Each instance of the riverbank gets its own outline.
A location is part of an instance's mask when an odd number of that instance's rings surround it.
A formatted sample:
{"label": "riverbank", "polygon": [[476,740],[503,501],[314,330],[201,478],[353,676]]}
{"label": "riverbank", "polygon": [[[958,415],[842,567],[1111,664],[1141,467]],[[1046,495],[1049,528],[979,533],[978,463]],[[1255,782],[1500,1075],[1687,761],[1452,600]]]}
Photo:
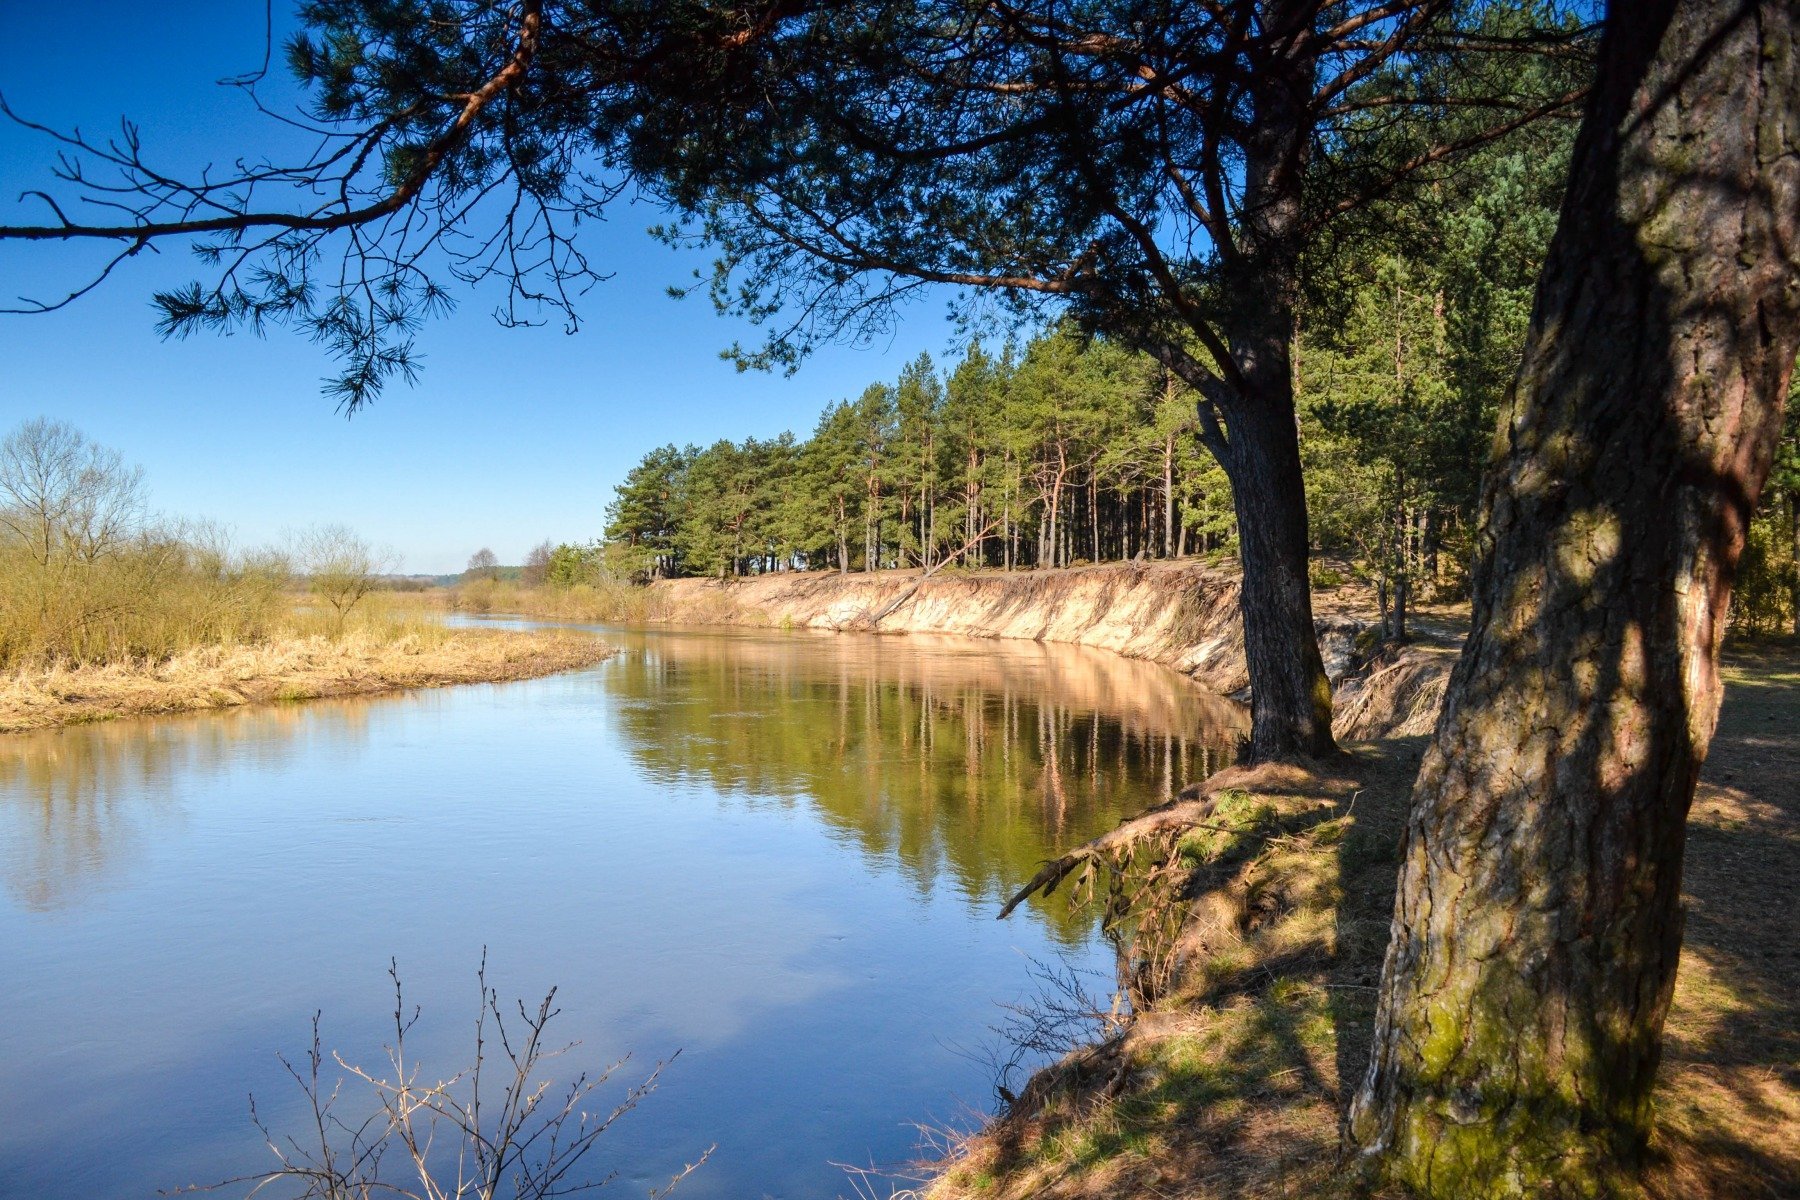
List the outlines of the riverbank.
{"label": "riverbank", "polygon": [[[1363,1071],[1396,874],[1399,833],[1425,739],[1414,736],[1360,744],[1343,770],[1325,775],[1278,767],[1221,773],[1177,809],[1098,850],[1092,864],[1119,870],[1134,850],[1128,883],[1142,1011],[1129,1025],[1033,1077],[1001,1117],[953,1146],[923,1193],[932,1200],[1361,1196],[1369,1193],[1338,1158],[1338,1115]],[[1690,820],[1685,890],[1689,916],[1658,1092],[1658,1130],[1649,1193],[1660,1200],[1800,1195],[1800,914],[1781,900],[1800,876],[1800,657],[1734,656],[1719,729]]]}
{"label": "riverbank", "polygon": [[1235,573],[1192,561],[1129,563],[1040,571],[944,571],[926,578],[920,571],[775,573],[730,581],[679,579],[653,584],[669,620],[902,633],[924,633],[1044,641],[1084,645],[1169,666],[1221,695],[1241,691],[1248,683],[1237,609],[1238,581]]}
{"label": "riverbank", "polygon": [[95,666],[27,668],[0,679],[0,734],[143,715],[225,708],[255,703],[367,695],[420,688],[532,678],[597,663],[612,653],[610,646],[588,634],[557,630],[506,631],[432,628],[395,633],[356,628],[338,638],[293,634],[251,644],[195,648],[158,660],[132,660]]}
{"label": "riverbank", "polygon": [[[1249,687],[1238,607],[1239,575],[1227,567],[1188,561],[1120,563],[1042,571],[945,571],[926,578],[918,570],[873,573],[776,573],[730,581],[679,579],[651,584],[644,604],[657,621],[930,634],[1059,642],[1092,647],[1174,668],[1214,693],[1244,698]],[[1314,591],[1315,624],[1337,702],[1336,733],[1345,741],[1428,733],[1464,632],[1462,619],[1451,611],[1423,614],[1413,644],[1366,657],[1361,651],[1374,604],[1366,588],[1348,585]]]}

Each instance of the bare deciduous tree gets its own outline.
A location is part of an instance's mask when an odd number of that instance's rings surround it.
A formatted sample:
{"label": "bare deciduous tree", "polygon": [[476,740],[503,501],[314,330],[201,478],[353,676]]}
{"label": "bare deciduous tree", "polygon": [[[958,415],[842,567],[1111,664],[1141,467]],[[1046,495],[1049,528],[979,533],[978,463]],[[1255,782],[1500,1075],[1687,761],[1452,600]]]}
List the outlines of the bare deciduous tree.
{"label": "bare deciduous tree", "polygon": [[299,536],[297,557],[308,580],[310,590],[332,608],[337,629],[341,631],[350,612],[374,587],[393,559],[392,553],[375,547],[345,524],[326,524],[311,528]]}
{"label": "bare deciduous tree", "polygon": [[465,580],[472,581],[485,579],[491,581],[498,580],[499,566],[497,556],[489,547],[482,547],[469,558],[464,575]]}
{"label": "bare deciduous tree", "polygon": [[66,422],[40,417],[22,423],[0,442],[0,527],[20,541],[40,567],[47,567],[59,556],[89,563],[121,545],[142,525],[145,509],[141,467],[127,466],[117,451],[98,445]]}
{"label": "bare deciduous tree", "polygon": [[548,577],[548,570],[555,548],[550,540],[546,539],[528,551],[521,571],[521,581],[526,587],[537,588],[544,586]]}

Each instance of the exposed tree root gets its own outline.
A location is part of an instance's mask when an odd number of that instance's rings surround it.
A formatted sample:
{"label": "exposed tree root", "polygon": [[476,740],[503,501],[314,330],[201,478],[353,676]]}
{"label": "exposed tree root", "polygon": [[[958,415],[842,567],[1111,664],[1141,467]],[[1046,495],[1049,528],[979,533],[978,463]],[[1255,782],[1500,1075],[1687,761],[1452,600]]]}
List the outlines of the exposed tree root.
{"label": "exposed tree root", "polygon": [[1124,862],[1139,847],[1154,840],[1166,840],[1191,829],[1208,828],[1239,835],[1245,831],[1207,824],[1222,794],[1231,790],[1342,794],[1352,785],[1348,780],[1325,776],[1296,763],[1266,763],[1228,768],[1183,789],[1174,800],[1147,810],[1046,864],[1001,908],[997,919],[1006,919],[1021,903],[1035,894],[1049,895],[1071,874],[1082,868]]}
{"label": "exposed tree root", "polygon": [[1047,863],[999,910],[998,919],[1005,919],[1023,902],[1034,894],[1051,895],[1068,875],[1082,868],[1109,863],[1129,856],[1142,843],[1201,826],[1216,807],[1219,788],[1212,788],[1210,781],[1184,788],[1176,799],[1128,819],[1112,830]]}

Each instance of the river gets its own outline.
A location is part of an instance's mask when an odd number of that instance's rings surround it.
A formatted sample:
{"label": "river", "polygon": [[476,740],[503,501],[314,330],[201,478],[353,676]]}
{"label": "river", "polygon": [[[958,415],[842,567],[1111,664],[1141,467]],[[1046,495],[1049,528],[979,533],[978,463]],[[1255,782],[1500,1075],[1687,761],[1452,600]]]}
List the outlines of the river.
{"label": "river", "polygon": [[[304,1100],[276,1056],[302,1063],[317,1011],[324,1048],[375,1067],[392,1035],[391,959],[420,1015],[407,1047],[434,1080],[470,1059],[479,961],[505,1001],[558,988],[554,1040],[581,1043],[553,1065],[559,1078],[632,1054],[599,1095],[611,1099],[679,1049],[657,1092],[607,1133],[595,1155],[620,1175],[609,1194],[639,1196],[714,1143],[713,1158],[678,1189],[678,1198],[828,1197],[853,1193],[840,1163],[888,1169],[920,1155],[921,1128],[967,1127],[992,1106],[991,1027],[1034,990],[1032,963],[1065,961],[1105,990],[1111,958],[1090,917],[1053,898],[996,922],[997,905],[1045,859],[1209,772],[1243,726],[1240,712],[1165,669],[1071,646],[814,633],[605,630],[622,653],[592,669],[534,681],[123,722],[0,738],[0,968],[8,1016],[0,1025],[0,1195],[38,1200],[133,1198],[270,1166],[246,1099],[276,1134],[305,1132]],[[366,1113],[365,1095],[347,1090],[340,1113]]]}

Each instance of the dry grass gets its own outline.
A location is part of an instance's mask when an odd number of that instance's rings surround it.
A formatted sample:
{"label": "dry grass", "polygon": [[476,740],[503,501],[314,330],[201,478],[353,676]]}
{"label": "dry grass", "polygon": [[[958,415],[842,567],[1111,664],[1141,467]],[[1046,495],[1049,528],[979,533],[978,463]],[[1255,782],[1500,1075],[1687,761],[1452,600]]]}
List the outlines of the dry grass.
{"label": "dry grass", "polygon": [[404,689],[529,678],[592,664],[612,653],[604,643],[586,634],[562,631],[453,630],[427,624],[382,627],[366,622],[336,638],[303,629],[253,644],[223,645],[185,650],[159,660],[135,659],[99,665],[24,669],[0,679],[0,733],[140,715],[223,708],[250,703],[371,694]]}
{"label": "dry grass", "polygon": [[[933,1200],[1098,1200],[1364,1196],[1368,1186],[1338,1163],[1338,1114],[1364,1067],[1397,864],[1397,840],[1423,740],[1409,737],[1364,745],[1342,777],[1311,776],[1288,768],[1221,781],[1240,791],[1220,803],[1215,822],[1242,832],[1191,834],[1177,847],[1187,869],[1173,873],[1182,914],[1172,945],[1171,985],[1124,1036],[1076,1052],[1033,1079],[1011,1111],[953,1147],[926,1193]],[[1689,916],[1658,1094],[1658,1128],[1648,1190],[1653,1200],[1728,1200],[1800,1196],[1800,910],[1791,899],[1800,871],[1800,656],[1765,652],[1731,663],[1725,709],[1691,820],[1685,879]]]}
{"label": "dry grass", "polygon": [[1184,916],[1156,945],[1145,946],[1141,927],[1132,947],[1142,959],[1167,958],[1166,986],[1121,1038],[1077,1052],[1033,1080],[1010,1113],[958,1147],[928,1194],[937,1200],[981,1197],[1080,1200],[1103,1197],[1262,1198],[1336,1195],[1352,1186],[1337,1175],[1337,1115],[1345,1084],[1360,1075],[1397,863],[1395,848],[1416,755],[1416,740],[1363,749],[1341,774],[1318,775],[1283,766],[1230,772],[1214,779],[1224,789],[1208,823],[1222,828],[1188,834],[1174,847],[1180,870],[1169,876]]}
{"label": "dry grass", "polygon": [[457,611],[478,614],[512,614],[555,620],[617,624],[677,623],[695,625],[770,625],[768,617],[738,604],[735,592],[742,584],[721,585],[715,580],[683,580],[676,583],[642,586],[616,580],[532,588],[508,581],[477,580],[460,584],[446,594],[449,607]]}

